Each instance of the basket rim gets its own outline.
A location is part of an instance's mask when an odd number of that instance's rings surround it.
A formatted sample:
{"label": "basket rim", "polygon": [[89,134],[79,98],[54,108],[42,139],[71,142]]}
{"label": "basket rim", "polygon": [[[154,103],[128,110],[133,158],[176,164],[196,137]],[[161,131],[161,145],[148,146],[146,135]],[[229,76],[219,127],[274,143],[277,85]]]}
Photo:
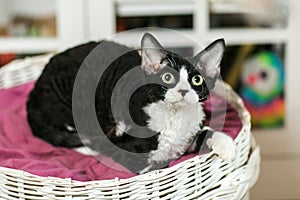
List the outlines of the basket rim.
{"label": "basket rim", "polygon": [[[49,181],[57,180],[61,183],[68,183],[66,184],[75,183],[84,183],[91,184],[98,183],[96,184],[103,183],[108,183],[133,182],[137,179],[151,180],[155,180],[160,177],[168,174],[176,172],[178,168],[180,168],[186,164],[187,163],[192,162],[203,163],[207,161],[209,159],[219,159],[222,163],[221,158],[220,158],[216,156],[213,152],[209,152],[209,153],[201,155],[197,155],[168,168],[167,168],[151,171],[147,173],[138,175],[128,178],[121,178],[115,177],[114,179],[100,180],[93,180],[85,181],[75,180],[71,178],[61,178],[52,176],[48,176],[46,177],[37,175],[18,169],[0,166],[0,172],[2,171],[10,173],[15,173],[22,176],[26,176],[34,179],[35,178],[43,179]],[[256,143],[254,137],[252,136],[253,141],[252,144],[251,151],[248,158],[248,162],[243,165],[244,166],[251,165],[255,164],[256,160],[254,156],[260,152],[260,148]]]}

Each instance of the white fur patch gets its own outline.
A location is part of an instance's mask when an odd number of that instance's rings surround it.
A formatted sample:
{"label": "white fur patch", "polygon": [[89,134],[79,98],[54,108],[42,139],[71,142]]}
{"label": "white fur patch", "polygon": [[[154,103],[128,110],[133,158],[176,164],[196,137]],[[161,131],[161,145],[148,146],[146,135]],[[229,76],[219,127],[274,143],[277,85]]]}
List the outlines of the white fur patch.
{"label": "white fur patch", "polygon": [[152,130],[156,132],[160,132],[158,148],[150,152],[149,163],[158,162],[158,163],[175,159],[184,154],[190,145],[192,141],[200,129],[200,125],[204,119],[205,115],[203,111],[201,103],[191,104],[193,105],[187,104],[183,106],[175,105],[165,101],[158,101],[157,103],[153,103],[149,105],[144,108],[145,112],[150,116],[150,120],[148,122],[148,127]]}
{"label": "white fur patch", "polygon": [[210,137],[206,142],[209,148],[211,148],[213,152],[219,156],[226,161],[230,161],[234,158],[236,153],[235,150],[235,146],[234,142],[231,137],[227,136],[225,133],[219,132],[214,132],[211,139]]}
{"label": "white fur patch", "polygon": [[76,131],[75,127],[71,126],[67,124],[64,124],[66,129],[71,132]]}
{"label": "white fur patch", "polygon": [[124,132],[127,132],[131,127],[126,125],[123,121],[121,121],[117,124],[116,128],[116,132],[115,133],[117,137],[119,137],[123,136]]}
{"label": "white fur patch", "polygon": [[188,74],[187,70],[183,67],[180,71],[180,81],[184,81],[188,80]]}
{"label": "white fur patch", "polygon": [[95,151],[88,147],[85,146],[81,147],[74,148],[72,149],[79,153],[86,155],[89,155],[94,156],[99,155],[99,152]]}

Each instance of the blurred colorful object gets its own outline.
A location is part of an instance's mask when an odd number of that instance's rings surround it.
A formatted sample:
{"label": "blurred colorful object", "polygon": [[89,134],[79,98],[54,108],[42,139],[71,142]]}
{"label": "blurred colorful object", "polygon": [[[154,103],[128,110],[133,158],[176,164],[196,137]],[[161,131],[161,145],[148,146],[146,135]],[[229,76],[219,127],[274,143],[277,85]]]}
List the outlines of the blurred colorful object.
{"label": "blurred colorful object", "polygon": [[244,100],[246,106],[251,114],[253,126],[265,128],[282,126],[284,117],[284,102],[283,97],[284,75],[284,69],[281,60],[277,55],[272,52],[268,51],[263,51],[258,53],[246,60],[242,67],[241,82],[242,84],[240,92],[241,95]]}

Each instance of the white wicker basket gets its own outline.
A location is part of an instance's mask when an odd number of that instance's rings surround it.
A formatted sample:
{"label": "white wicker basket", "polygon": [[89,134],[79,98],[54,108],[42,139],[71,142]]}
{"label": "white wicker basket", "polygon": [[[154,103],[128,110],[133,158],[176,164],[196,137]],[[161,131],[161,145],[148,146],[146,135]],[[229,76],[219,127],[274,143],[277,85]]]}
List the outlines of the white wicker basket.
{"label": "white wicker basket", "polygon": [[[120,179],[82,182],[69,179],[65,179],[52,177],[41,177],[19,170],[0,167],[0,199],[31,199],[29,200],[55,199],[139,199],[143,200],[148,199],[201,199],[205,200],[212,199],[230,200],[241,199],[253,185],[257,180],[260,169],[260,152],[250,131],[250,116],[239,96],[225,83],[226,97],[228,101],[238,113],[242,121],[243,126],[235,141],[238,153],[233,162],[227,163],[211,153],[189,159],[174,166],[169,168],[155,171],[145,174],[126,179]],[[8,88],[28,82],[37,79],[46,64],[53,54],[49,55],[33,57],[15,61],[1,68],[0,69],[0,89],[4,88]]]}

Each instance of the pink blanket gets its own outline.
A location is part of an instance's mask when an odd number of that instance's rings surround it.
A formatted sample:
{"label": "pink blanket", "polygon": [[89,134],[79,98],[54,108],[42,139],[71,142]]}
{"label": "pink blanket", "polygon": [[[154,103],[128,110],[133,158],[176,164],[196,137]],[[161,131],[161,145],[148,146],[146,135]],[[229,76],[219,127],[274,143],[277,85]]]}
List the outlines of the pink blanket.
{"label": "pink blanket", "polygon": [[[27,97],[35,83],[29,83],[9,89],[0,89],[0,166],[22,170],[37,175],[46,177],[51,176],[63,178],[70,178],[82,181],[111,179],[116,177],[123,178],[133,177],[135,174],[123,171],[118,171],[103,164],[94,157],[83,155],[67,148],[57,148],[38,138],[33,136],[26,119],[26,103]],[[217,126],[220,125],[221,129],[227,132],[235,139],[241,127],[241,123],[237,116],[237,113],[231,108],[227,106],[227,112],[225,125],[216,123]],[[170,164],[173,165],[196,155],[186,155]],[[205,106],[209,113],[211,108],[209,101]],[[220,114],[218,117],[222,118],[222,114]],[[113,163],[120,168],[117,163]]]}

